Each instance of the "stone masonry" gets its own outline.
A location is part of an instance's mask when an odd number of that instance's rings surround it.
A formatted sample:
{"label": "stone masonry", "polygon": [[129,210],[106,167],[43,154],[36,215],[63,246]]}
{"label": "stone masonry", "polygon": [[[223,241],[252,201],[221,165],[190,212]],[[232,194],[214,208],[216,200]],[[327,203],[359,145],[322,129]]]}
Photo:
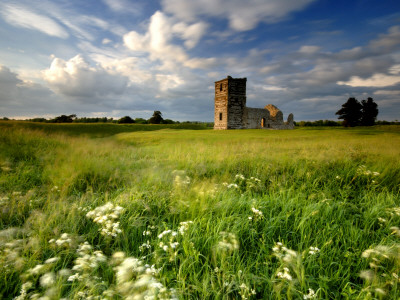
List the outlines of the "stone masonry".
{"label": "stone masonry", "polygon": [[214,123],[214,129],[294,129],[293,114],[289,114],[287,122],[283,122],[283,114],[277,107],[271,104],[268,105],[263,108],[254,108],[246,107],[246,86],[247,78],[233,78],[229,76],[226,78],[215,82],[215,100]]}

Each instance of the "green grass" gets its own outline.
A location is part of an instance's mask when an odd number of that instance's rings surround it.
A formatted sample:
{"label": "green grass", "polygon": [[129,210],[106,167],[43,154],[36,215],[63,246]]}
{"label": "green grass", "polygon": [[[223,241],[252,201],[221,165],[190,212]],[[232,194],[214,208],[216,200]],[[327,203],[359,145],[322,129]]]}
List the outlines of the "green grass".
{"label": "green grass", "polygon": [[[12,299],[25,291],[28,295],[47,296],[51,299],[65,298],[78,299],[97,295],[109,299],[150,296],[185,299],[301,299],[313,289],[316,299],[391,299],[400,297],[399,282],[396,277],[400,275],[400,240],[396,229],[400,224],[400,126],[378,126],[371,128],[305,128],[288,131],[261,130],[222,131],[181,129],[164,125],[70,124],[37,124],[25,122],[0,122],[0,289],[4,299]],[[87,217],[86,213],[107,203],[122,207],[124,212],[110,219],[121,232],[112,237],[100,233],[106,221]],[[76,250],[86,241],[94,248],[83,253]],[[58,247],[52,240],[61,240],[62,233],[70,241]],[[145,267],[132,264],[133,258],[138,258]],[[124,252],[125,260],[113,257],[118,252]],[[58,257],[56,262],[45,264],[46,259]],[[310,247],[318,247],[317,254],[310,254]],[[67,281],[75,273],[80,280]],[[82,267],[85,258],[93,263]],[[180,222],[191,221],[184,229]]]}

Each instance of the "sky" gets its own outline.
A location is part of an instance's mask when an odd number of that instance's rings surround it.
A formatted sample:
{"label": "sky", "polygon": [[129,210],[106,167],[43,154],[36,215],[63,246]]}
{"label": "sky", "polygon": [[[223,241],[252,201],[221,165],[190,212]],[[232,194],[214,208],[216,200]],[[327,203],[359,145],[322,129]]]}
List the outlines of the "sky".
{"label": "sky", "polygon": [[304,120],[337,119],[335,113],[350,96],[360,101],[371,96],[378,105],[378,120],[400,120],[400,0],[157,0],[0,0],[0,117],[21,119],[39,117],[51,118],[63,114],[75,114],[79,117],[109,117],[118,118],[128,115],[134,118],[150,118],[155,110],[161,111],[164,118],[182,121],[214,121],[214,82],[227,77],[247,78],[247,106],[259,108],[271,103],[280,108],[285,118],[292,112],[296,121]]}

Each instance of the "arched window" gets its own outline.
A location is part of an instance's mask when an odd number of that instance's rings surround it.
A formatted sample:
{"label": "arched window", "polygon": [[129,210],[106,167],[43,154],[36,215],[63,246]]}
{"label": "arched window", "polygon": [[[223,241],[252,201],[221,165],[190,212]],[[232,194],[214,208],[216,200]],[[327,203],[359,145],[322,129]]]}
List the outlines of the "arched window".
{"label": "arched window", "polygon": [[222,121],[222,113],[219,113],[219,120]]}
{"label": "arched window", "polygon": [[261,128],[264,128],[265,126],[265,118],[262,118],[261,121]]}

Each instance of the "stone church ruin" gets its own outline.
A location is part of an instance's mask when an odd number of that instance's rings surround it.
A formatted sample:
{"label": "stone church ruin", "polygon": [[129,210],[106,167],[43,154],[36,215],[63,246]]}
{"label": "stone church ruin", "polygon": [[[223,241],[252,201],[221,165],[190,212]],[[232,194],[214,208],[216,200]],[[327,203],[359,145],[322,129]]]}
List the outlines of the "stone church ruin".
{"label": "stone church ruin", "polygon": [[226,78],[215,82],[215,104],[214,129],[294,129],[293,114],[291,113],[288,117],[287,122],[283,122],[283,113],[275,106],[271,104],[266,105],[264,108],[254,108],[246,107],[246,86],[247,78],[233,78],[229,76]]}

